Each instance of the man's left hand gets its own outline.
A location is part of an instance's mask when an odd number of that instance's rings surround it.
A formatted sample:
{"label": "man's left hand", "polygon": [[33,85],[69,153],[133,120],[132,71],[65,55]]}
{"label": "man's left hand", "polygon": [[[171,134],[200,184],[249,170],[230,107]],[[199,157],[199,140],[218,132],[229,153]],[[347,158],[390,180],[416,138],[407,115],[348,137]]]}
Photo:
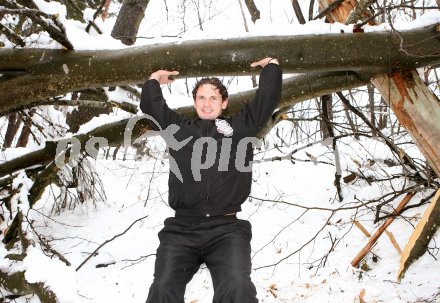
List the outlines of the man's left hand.
{"label": "man's left hand", "polygon": [[270,63],[273,63],[279,65],[279,63],[278,59],[270,57],[265,57],[267,58],[262,59],[259,61],[254,62],[249,66],[254,67],[260,66],[264,68],[264,67]]}

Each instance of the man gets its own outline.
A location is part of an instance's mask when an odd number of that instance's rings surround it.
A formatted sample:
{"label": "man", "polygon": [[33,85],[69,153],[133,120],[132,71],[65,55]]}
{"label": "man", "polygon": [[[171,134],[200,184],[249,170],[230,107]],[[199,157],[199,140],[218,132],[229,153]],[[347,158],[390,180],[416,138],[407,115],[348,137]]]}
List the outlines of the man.
{"label": "man", "polygon": [[256,141],[255,137],[273,112],[280,99],[281,92],[282,74],[278,60],[273,58],[265,58],[251,64],[251,67],[262,67],[258,89],[253,100],[245,105],[241,112],[231,117],[225,117],[221,115],[228,105],[228,92],[218,78],[204,78],[197,83],[193,90],[194,105],[198,118],[192,119],[179,115],[168,107],[163,97],[160,84],[167,84],[173,81],[171,76],[178,75],[177,71],[160,70],[153,73],[143,86],[140,107],[142,111],[152,117],[162,130],[173,124],[179,126],[173,136],[174,142],[182,142],[175,150],[170,146],[169,204],[175,211],[175,217],[166,218],[164,227],[159,233],[160,244],[157,250],[154,279],[149,292],[147,303],[183,303],[186,285],[197,271],[201,264],[205,263],[212,277],[214,292],[213,303],[245,303],[258,302],[255,287],[250,278],[251,270],[251,224],[247,221],[238,219],[235,214],[241,210],[241,204],[249,197],[252,179],[251,162],[253,158],[252,144]]}

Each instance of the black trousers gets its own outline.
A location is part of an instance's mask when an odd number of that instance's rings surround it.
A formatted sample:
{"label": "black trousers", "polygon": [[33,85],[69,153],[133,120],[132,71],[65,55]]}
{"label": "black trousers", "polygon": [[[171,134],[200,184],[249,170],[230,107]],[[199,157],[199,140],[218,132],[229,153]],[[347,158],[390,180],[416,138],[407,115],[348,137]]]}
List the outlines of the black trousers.
{"label": "black trousers", "polygon": [[256,298],[256,289],[250,278],[251,268],[251,250],[250,243],[252,235],[251,230],[251,225],[248,221],[237,219],[234,215],[210,218],[188,217],[172,217],[165,220],[164,227],[159,233],[160,244],[157,250],[154,279],[149,291],[147,303],[184,303],[184,295],[187,284],[198,270],[201,264],[205,263],[211,273],[214,291],[213,303],[252,303],[259,302]]}

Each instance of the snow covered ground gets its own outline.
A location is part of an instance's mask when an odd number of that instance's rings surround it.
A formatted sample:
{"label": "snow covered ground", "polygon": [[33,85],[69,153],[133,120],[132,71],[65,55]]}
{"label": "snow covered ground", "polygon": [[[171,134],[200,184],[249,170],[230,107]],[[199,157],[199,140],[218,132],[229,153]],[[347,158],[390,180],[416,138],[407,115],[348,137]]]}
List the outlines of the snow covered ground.
{"label": "snow covered ground", "polygon": [[[366,257],[367,271],[354,268],[349,264],[368,240],[351,222],[356,218],[371,234],[378,228],[371,223],[372,215],[350,210],[330,211],[338,208],[352,206],[355,194],[358,199],[377,195],[381,189],[361,183],[344,189],[345,198],[343,203],[335,201],[335,188],[333,184],[333,167],[310,163],[280,161],[255,165],[252,199],[245,203],[240,218],[250,220],[253,226],[252,254],[254,270],[252,276],[261,302],[359,302],[359,295],[364,291],[364,302],[415,302],[419,298],[429,298],[439,291],[440,263],[427,253],[412,266],[400,284],[396,280],[400,256],[385,233],[372,250],[377,259],[371,253]],[[45,282],[66,302],[144,302],[153,276],[154,254],[158,244],[157,234],[165,218],[173,214],[166,204],[167,190],[167,165],[155,160],[140,160],[113,161],[102,159],[94,163],[104,184],[107,197],[104,201],[99,201],[93,206],[89,204],[78,205],[73,209],[48,217],[53,205],[49,191],[29,214],[34,221],[36,231],[51,240],[55,249],[71,262],[72,266],[67,266],[57,259],[42,255],[40,250],[31,250],[24,263],[27,270],[26,279]],[[202,266],[187,288],[185,302],[211,303],[213,291],[209,271]],[[417,208],[406,213],[406,220],[398,219],[388,229],[395,237],[400,246],[404,246],[424,208]],[[260,200],[256,198],[292,203],[298,206]],[[74,272],[96,249],[96,254]],[[316,148],[307,152],[317,153]],[[35,297],[30,302],[39,302]]]}

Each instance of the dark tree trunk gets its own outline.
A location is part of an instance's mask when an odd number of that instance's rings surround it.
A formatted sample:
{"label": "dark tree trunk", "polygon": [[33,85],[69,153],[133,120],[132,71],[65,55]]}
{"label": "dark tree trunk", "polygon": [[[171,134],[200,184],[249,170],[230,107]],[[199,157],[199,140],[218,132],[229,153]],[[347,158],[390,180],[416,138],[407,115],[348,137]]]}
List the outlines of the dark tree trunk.
{"label": "dark tree trunk", "polygon": [[31,127],[33,122],[32,121],[32,117],[34,113],[34,109],[31,109],[28,113],[28,115],[23,118],[23,120],[24,124],[20,135],[17,142],[17,147],[26,147],[31,133]]}
{"label": "dark tree trunk", "polygon": [[22,121],[17,113],[11,113],[8,118],[8,126],[6,131],[5,138],[3,146],[3,148],[8,148],[12,146],[13,140],[17,133]]}
{"label": "dark tree trunk", "polygon": [[315,1],[316,0],[310,0],[309,7],[309,12],[308,19],[309,21],[313,20],[314,7]]}
{"label": "dark tree trunk", "polygon": [[[368,87],[367,88],[369,101],[370,119],[371,124],[375,127],[377,126],[376,123],[375,112],[376,112],[374,96],[374,86],[370,84],[366,86]],[[372,129],[373,135],[375,135],[374,131]]]}
{"label": "dark tree trunk", "polygon": [[337,142],[335,138],[334,129],[332,123],[333,116],[332,111],[332,94],[326,94],[321,97],[321,103],[322,117],[321,128],[323,135],[323,139],[332,138],[332,146],[335,159],[335,179],[334,183],[336,187],[340,203],[343,199],[341,184],[341,176],[342,176],[340,160],[339,153],[337,146]]}
{"label": "dark tree trunk", "polygon": [[123,44],[128,45],[133,45],[136,41],[137,32],[138,32],[140,24],[144,17],[144,13],[148,5],[149,0],[125,0],[120,10],[115,24],[112,31],[111,36],[116,39],[119,39]]}
{"label": "dark tree trunk", "polygon": [[326,139],[330,137],[333,137],[333,128],[331,122],[333,117],[332,110],[332,96],[331,94],[327,94],[320,97],[321,104],[321,115],[322,119],[320,123],[320,126],[323,140],[324,139]]}
{"label": "dark tree trunk", "polygon": [[256,20],[260,19],[260,12],[256,6],[253,0],[245,0],[245,3],[249,11],[251,16],[251,19],[255,24]]}
{"label": "dark tree trunk", "polygon": [[305,24],[306,23],[305,19],[301,10],[301,8],[298,2],[298,0],[292,0],[292,4],[294,11],[299,23],[301,24]]}
{"label": "dark tree trunk", "polygon": [[382,130],[386,128],[387,126],[389,117],[388,112],[388,106],[383,98],[381,97],[380,105],[381,113],[378,120],[378,129]]}

